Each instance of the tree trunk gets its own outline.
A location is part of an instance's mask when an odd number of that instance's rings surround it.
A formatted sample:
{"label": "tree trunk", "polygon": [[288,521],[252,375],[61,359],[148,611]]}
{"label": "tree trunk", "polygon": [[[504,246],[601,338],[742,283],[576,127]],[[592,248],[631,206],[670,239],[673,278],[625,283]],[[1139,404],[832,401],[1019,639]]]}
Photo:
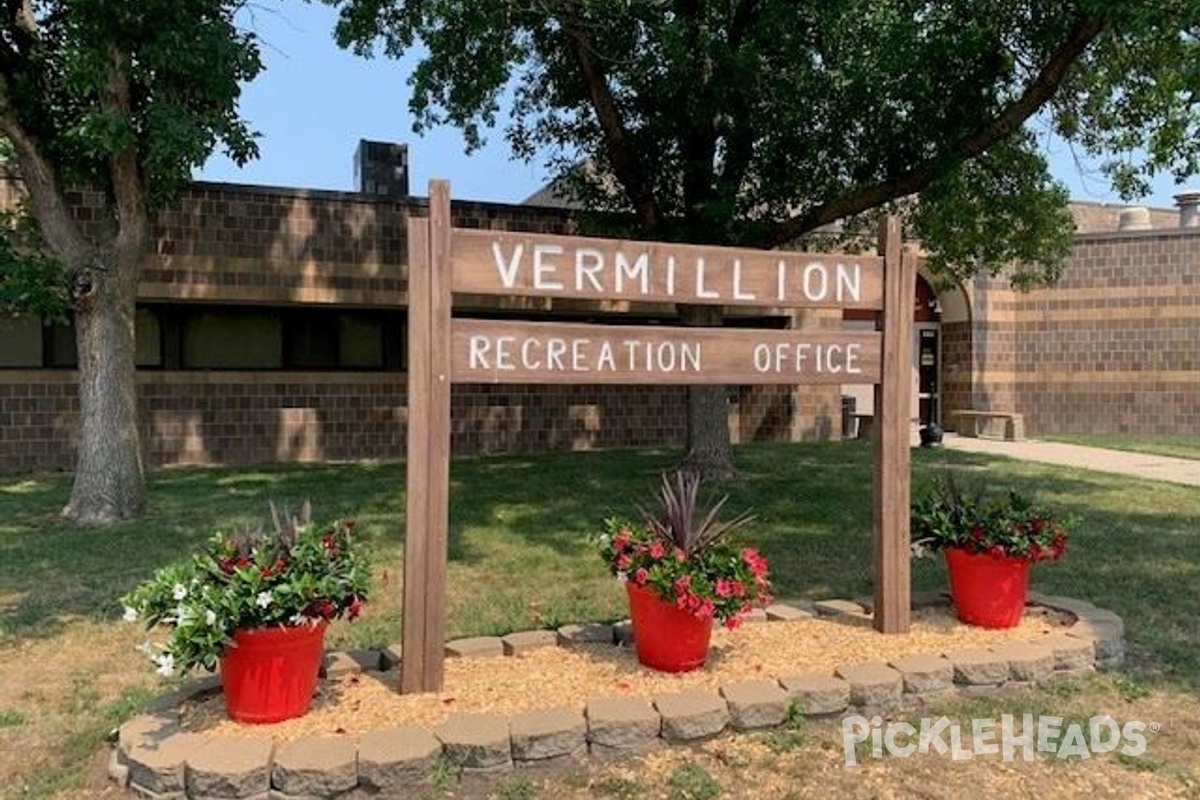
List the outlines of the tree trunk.
{"label": "tree trunk", "polygon": [[[684,463],[685,468],[697,471],[706,479],[724,481],[732,479],[735,475],[728,425],[727,387],[723,386],[688,386],[686,453]],[[719,327],[722,323],[722,312],[719,306],[679,305],[680,320],[686,327]]]}
{"label": "tree trunk", "polygon": [[78,524],[102,524],[139,515],[145,503],[145,485],[137,413],[134,315],[137,268],[128,255],[116,257],[116,273],[81,271],[76,279],[76,291],[82,295],[76,304],[75,315],[81,423],[77,464],[71,497],[62,514]]}

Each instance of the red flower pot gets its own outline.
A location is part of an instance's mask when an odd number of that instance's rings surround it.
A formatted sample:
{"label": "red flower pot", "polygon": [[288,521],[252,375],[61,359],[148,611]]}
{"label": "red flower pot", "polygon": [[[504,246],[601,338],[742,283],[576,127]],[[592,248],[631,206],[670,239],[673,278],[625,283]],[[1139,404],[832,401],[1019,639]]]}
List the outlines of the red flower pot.
{"label": "red flower pot", "polygon": [[667,672],[685,672],[701,667],[706,662],[713,625],[711,619],[701,619],[662,600],[653,590],[638,586],[632,580],[625,583],[629,599],[635,649],[639,662],[649,668]]}
{"label": "red flower pot", "polygon": [[327,622],[316,625],[304,625],[296,627],[276,627],[234,631],[234,646],[227,647],[220,660],[220,674],[229,716],[236,721],[250,723],[272,723],[300,716],[306,713],[315,690],[324,648],[324,638]]}
{"label": "red flower pot", "polygon": [[953,547],[944,551],[948,572],[951,598],[959,619],[965,623],[993,629],[1014,627],[1019,623],[1026,603],[1029,563],[1026,559],[971,552]]}

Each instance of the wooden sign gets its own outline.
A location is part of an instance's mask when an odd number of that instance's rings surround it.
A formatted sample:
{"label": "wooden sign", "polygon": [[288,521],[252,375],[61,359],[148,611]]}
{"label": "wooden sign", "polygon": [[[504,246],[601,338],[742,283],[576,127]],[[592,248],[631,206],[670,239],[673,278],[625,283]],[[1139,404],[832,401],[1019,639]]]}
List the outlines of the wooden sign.
{"label": "wooden sign", "polygon": [[[901,632],[909,629],[909,382],[915,266],[902,255],[898,220],[888,219],[879,239],[882,257],[799,253],[451,229],[449,184],[438,180],[430,183],[430,217],[409,219],[409,332],[408,441],[401,692],[439,691],[443,681],[450,455],[450,388],[452,383],[588,384],[876,384],[873,485],[874,623],[881,632]],[[880,333],[606,325],[451,318],[451,292],[491,295],[574,298],[762,307],[866,309],[881,311]]]}
{"label": "wooden sign", "polygon": [[880,373],[880,335],[876,333],[840,333],[824,331],[715,329],[473,320],[459,319],[452,322],[451,373],[452,382],[473,383],[574,384],[724,384],[731,385],[876,383]]}
{"label": "wooden sign", "polygon": [[461,293],[515,295],[764,307],[882,309],[882,258],[871,256],[833,255],[739,249],[705,246],[466,230],[456,231],[451,250],[452,290]]}

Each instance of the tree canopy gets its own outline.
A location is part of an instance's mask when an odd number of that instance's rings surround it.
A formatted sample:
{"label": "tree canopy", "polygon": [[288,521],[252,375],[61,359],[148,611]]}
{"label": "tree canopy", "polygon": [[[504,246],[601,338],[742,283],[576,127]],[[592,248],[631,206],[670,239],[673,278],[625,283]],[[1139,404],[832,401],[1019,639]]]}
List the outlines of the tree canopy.
{"label": "tree canopy", "polygon": [[[99,522],[135,515],[142,508],[144,489],[136,409],[133,318],[138,277],[146,248],[149,209],[173,196],[218,145],[239,163],[255,155],[254,135],[236,113],[240,87],[261,69],[254,35],[237,29],[233,17],[243,3],[224,0],[6,0],[0,8],[0,136],[7,140],[4,161],[19,177],[25,202],[0,228],[0,310],[72,316],[78,349],[81,429],[75,483],[65,514],[78,521]],[[76,191],[92,192],[100,200],[81,210]]]}
{"label": "tree canopy", "polygon": [[786,245],[836,221],[851,230],[872,212],[904,204],[910,232],[922,238],[934,269],[953,279],[1019,262],[1018,282],[1053,281],[1071,248],[1067,190],[1050,176],[1041,139],[1053,130],[1086,156],[1102,158],[1104,171],[1126,199],[1145,193],[1149,176],[1166,169],[1181,177],[1197,172],[1200,137],[1198,114],[1200,4],[1195,0],[957,0],[941,4],[920,0],[524,0],[480,3],[466,1],[325,0],[340,8],[337,41],[365,55],[424,49],[410,81],[416,130],[444,122],[460,127],[472,147],[498,122],[518,157],[551,153],[552,166],[586,207],[632,214],[641,232],[659,237],[765,247]]}

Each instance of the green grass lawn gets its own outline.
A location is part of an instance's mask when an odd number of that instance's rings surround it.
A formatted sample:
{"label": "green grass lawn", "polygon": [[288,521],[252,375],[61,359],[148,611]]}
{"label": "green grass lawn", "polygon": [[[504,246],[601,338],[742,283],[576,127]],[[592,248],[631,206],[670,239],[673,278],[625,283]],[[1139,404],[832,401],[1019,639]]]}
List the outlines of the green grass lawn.
{"label": "green grass lawn", "polygon": [[[335,626],[330,645],[381,646],[400,640],[404,467],[398,463],[161,471],[150,478],[148,511],[142,518],[103,529],[74,529],[56,517],[69,492],[68,476],[0,477],[0,679],[14,681],[24,647],[126,647],[117,599],[156,568],[183,555],[217,529],[264,519],[268,500],[292,503],[311,497],[316,519],[355,516],[370,544],[378,577],[369,612],[359,624]],[[448,635],[458,637],[626,616],[626,600],[586,540],[608,513],[631,514],[656,486],[659,473],[677,463],[677,451],[608,451],[567,454],[463,458],[452,465],[449,560]],[[1028,491],[1082,520],[1062,563],[1034,567],[1033,588],[1086,599],[1125,617],[1133,667],[1140,681],[1187,692],[1200,688],[1200,655],[1196,626],[1200,605],[1200,493],[1191,488],[944,450],[913,450],[914,493],[928,486],[944,466],[954,468],[963,480]],[[813,599],[870,594],[870,448],[863,442],[747,445],[736,450],[742,480],[730,488],[729,511],[752,510],[758,519],[742,533],[768,556],[778,596]],[[69,732],[46,731],[48,759],[70,759],[64,736],[90,741],[154,685],[147,666],[145,682],[118,690],[96,688],[95,702],[78,704]],[[0,745],[31,722],[39,698],[0,691]],[[944,567],[926,559],[913,565],[915,589],[944,589]],[[80,779],[69,770],[43,794],[49,796]],[[113,670],[130,670],[129,663],[112,657]],[[91,626],[82,640],[74,631]],[[0,785],[6,777],[0,755]]]}
{"label": "green grass lawn", "polygon": [[1057,436],[1039,437],[1049,441],[1110,449],[1196,460],[1200,460],[1200,437],[1173,436],[1147,437],[1112,436],[1093,436],[1080,435],[1076,436]]}

